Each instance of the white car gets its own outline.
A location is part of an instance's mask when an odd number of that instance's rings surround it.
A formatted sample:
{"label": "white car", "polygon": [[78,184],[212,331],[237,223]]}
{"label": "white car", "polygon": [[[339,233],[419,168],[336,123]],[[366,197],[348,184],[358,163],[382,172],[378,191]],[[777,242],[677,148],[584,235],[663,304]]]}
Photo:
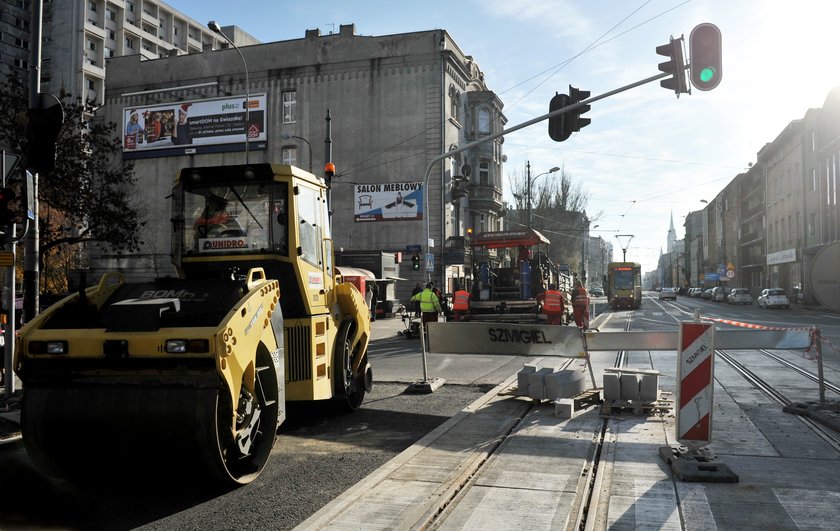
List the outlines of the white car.
{"label": "white car", "polygon": [[727,297],[727,302],[731,304],[752,304],[752,299],[748,289],[744,288],[733,288]]}
{"label": "white car", "polygon": [[671,299],[676,301],[677,297],[677,292],[676,288],[668,287],[663,287],[660,292],[658,296],[659,300]]}
{"label": "white car", "polygon": [[781,307],[785,308],[789,308],[790,302],[784,290],[780,288],[771,288],[763,290],[758,298],[758,304],[759,308]]}

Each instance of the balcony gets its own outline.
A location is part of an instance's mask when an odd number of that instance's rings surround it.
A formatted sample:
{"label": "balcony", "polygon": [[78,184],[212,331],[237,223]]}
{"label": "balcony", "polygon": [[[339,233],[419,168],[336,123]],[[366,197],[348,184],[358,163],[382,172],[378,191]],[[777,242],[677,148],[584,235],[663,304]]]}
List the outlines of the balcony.
{"label": "balcony", "polygon": [[503,205],[502,200],[502,191],[494,186],[478,184],[473,186],[469,194],[471,208],[478,210],[484,210],[496,212],[501,211]]}

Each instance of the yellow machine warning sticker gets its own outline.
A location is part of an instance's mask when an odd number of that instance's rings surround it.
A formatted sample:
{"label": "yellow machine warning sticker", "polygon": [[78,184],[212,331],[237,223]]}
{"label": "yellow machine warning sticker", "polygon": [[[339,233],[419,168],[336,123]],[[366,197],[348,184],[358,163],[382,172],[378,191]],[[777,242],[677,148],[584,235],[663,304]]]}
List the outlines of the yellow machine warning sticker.
{"label": "yellow machine warning sticker", "polygon": [[322,272],[309,272],[308,277],[308,287],[311,289],[323,289],[324,285],[324,278]]}

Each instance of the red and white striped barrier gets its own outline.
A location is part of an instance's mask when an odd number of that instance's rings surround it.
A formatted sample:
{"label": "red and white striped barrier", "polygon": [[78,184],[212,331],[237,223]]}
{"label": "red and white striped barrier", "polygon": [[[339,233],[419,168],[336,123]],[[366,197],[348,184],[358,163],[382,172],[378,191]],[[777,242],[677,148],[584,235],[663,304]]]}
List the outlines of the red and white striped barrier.
{"label": "red and white striped barrier", "polygon": [[703,317],[703,319],[729,325],[752,329],[769,330],[775,330],[784,331],[789,330],[793,331],[812,330],[814,326],[804,327],[774,327],[743,322],[726,319],[707,317]]}
{"label": "red and white striped barrier", "polygon": [[679,382],[677,396],[679,406],[676,415],[676,438],[680,443],[693,449],[697,449],[711,442],[713,394],[714,382],[714,324],[710,322],[680,322],[677,376]]}

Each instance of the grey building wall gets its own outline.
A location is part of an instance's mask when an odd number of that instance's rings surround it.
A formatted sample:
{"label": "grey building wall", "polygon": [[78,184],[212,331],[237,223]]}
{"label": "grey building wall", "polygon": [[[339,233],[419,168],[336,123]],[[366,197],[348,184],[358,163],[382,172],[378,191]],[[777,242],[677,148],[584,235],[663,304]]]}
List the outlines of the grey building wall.
{"label": "grey building wall", "polygon": [[[342,25],[339,33],[321,36],[318,31],[307,31],[304,38],[240,48],[244,61],[231,49],[145,60],[138,56],[114,57],[108,64],[105,107],[99,113],[103,119],[121,123],[123,109],[153,104],[232,96],[266,94],[268,111],[267,143],[250,146],[249,162],[280,162],[283,149],[295,149],[298,166],[306,167],[311,145],[314,173],[321,175],[325,162],[326,114],[331,113],[332,161],[336,166],[332,195],[334,241],[337,249],[404,251],[407,245],[425,245],[425,220],[354,222],[354,188],[355,184],[398,182],[423,182],[427,162],[449,149],[485,134],[495,133],[504,123],[500,101],[488,91],[476,62],[461,52],[444,29],[378,37],[356,35],[354,25]],[[150,221],[146,243],[141,253],[128,259],[110,255],[104,250],[94,251],[99,269],[131,268],[136,276],[173,272],[169,263],[169,203],[165,200],[176,174],[182,167],[244,163],[242,151],[197,154],[186,151],[176,156],[147,158],[134,161],[140,183],[137,196]],[[453,172],[467,162],[490,160],[488,181],[479,184],[495,191],[501,210],[501,142],[495,142],[467,154],[457,160],[436,164],[431,173],[428,190],[430,236],[435,240],[434,253],[442,251],[444,238],[463,234],[468,222],[452,215],[453,210],[463,210],[467,200],[475,210],[475,198],[465,197],[452,204],[446,194]],[[424,271],[414,273],[404,266],[400,274],[409,281],[398,284],[398,298],[405,299],[415,283],[428,277]],[[294,120],[283,121],[283,93],[294,93],[296,110]],[[490,133],[480,133],[475,112],[481,108],[490,111]],[[498,214],[494,196],[482,203],[485,219],[494,224]],[[434,279],[440,278],[440,254],[436,254]],[[474,92],[482,94],[476,101],[463,95]],[[245,85],[245,63],[251,85]],[[450,223],[442,234],[442,220]],[[482,179],[475,170],[471,179]]]}

